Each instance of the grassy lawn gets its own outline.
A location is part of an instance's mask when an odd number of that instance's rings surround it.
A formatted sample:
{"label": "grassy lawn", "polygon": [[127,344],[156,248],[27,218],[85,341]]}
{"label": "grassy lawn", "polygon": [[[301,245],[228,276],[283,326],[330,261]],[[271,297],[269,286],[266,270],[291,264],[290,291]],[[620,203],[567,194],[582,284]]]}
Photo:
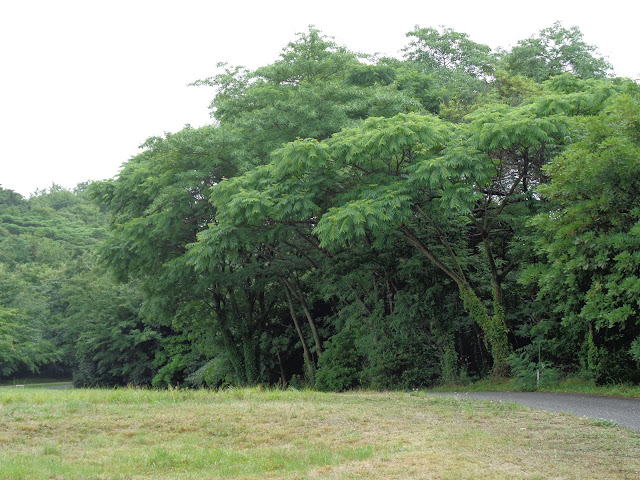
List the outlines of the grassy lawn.
{"label": "grassy lawn", "polygon": [[515,405],[426,397],[418,393],[366,393],[329,394],[291,391],[229,390],[217,393],[207,391],[101,390],[49,390],[1,389],[0,394],[0,479],[159,479],[250,478],[291,479],[397,479],[640,479],[640,434],[614,426],[569,415],[529,410]]}

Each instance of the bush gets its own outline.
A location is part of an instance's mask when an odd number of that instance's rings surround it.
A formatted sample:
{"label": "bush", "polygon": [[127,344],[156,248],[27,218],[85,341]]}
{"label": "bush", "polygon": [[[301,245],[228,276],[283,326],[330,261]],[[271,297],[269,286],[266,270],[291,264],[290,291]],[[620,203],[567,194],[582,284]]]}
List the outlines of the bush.
{"label": "bush", "polygon": [[551,362],[536,362],[531,360],[529,353],[525,351],[518,353],[511,354],[508,360],[510,365],[513,379],[518,388],[523,391],[534,391],[557,382],[559,379],[559,372],[553,368]]}
{"label": "bush", "polygon": [[332,337],[325,345],[325,350],[323,354],[319,359],[318,364],[319,369],[316,374],[316,388],[325,391],[342,391],[359,386],[361,385],[360,376],[364,359],[358,352],[355,344],[356,338],[356,333],[353,329],[347,328]]}

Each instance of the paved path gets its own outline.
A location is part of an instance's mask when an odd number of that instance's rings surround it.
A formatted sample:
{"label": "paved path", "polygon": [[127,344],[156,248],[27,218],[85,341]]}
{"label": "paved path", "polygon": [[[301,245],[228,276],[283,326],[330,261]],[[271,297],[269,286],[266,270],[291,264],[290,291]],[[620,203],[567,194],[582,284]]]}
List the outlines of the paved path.
{"label": "paved path", "polygon": [[58,389],[69,389],[73,388],[73,383],[65,383],[63,384],[38,384],[12,385],[8,385],[0,386],[0,390],[2,388],[12,389],[19,388],[35,388]]}
{"label": "paved path", "polygon": [[452,396],[463,399],[475,399],[488,401],[509,402],[520,404],[532,408],[558,412],[567,412],[583,417],[613,421],[619,425],[640,432],[640,398],[628,398],[597,395],[561,393],[535,392],[467,392],[461,393],[451,392],[449,393],[429,393],[435,396]]}

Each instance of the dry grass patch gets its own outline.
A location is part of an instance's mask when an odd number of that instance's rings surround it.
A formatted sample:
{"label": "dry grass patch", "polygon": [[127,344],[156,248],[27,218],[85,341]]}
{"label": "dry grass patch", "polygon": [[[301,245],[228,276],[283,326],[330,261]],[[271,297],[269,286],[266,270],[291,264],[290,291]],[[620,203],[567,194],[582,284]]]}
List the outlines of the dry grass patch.
{"label": "dry grass patch", "polygon": [[257,478],[290,479],[396,478],[453,479],[640,479],[640,434],[568,415],[534,411],[514,405],[394,393],[369,393],[329,394],[289,391],[232,390],[218,393],[203,391],[124,390],[0,391],[0,479],[174,479]]}

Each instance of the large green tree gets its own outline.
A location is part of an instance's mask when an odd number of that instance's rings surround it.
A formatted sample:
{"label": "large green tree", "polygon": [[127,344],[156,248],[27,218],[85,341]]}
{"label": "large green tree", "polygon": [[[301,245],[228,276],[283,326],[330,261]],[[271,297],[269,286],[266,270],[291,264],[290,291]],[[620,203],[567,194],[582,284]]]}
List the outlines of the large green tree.
{"label": "large green tree", "polygon": [[[124,278],[130,276],[140,279],[147,298],[143,309],[165,325],[198,336],[207,328],[215,333],[212,337],[232,365],[236,381],[244,383],[271,381],[278,356],[277,345],[285,341],[290,322],[283,326],[277,321],[282,311],[289,311],[294,324],[300,311],[307,322],[316,356],[322,354],[322,343],[314,318],[314,309],[298,267],[274,262],[274,256],[297,250],[282,241],[285,232],[265,240],[258,235],[247,237],[230,248],[224,247],[225,232],[212,230],[218,222],[219,202],[209,200],[209,189],[223,180],[256,169],[266,162],[274,149],[298,137],[326,138],[341,128],[372,114],[384,115],[424,108],[411,95],[412,89],[402,88],[384,76],[363,83],[357,73],[363,69],[358,57],[311,28],[284,49],[278,61],[251,72],[241,68],[227,68],[223,74],[196,83],[218,87],[212,106],[216,124],[198,129],[190,129],[148,141],[143,152],[128,163],[116,180],[94,185],[94,195],[112,213],[112,235],[103,251],[110,266]],[[302,346],[308,341],[306,329],[298,325],[297,331]],[[188,246],[196,243],[206,247],[196,248],[187,256]],[[292,296],[284,299],[283,289]]]}

